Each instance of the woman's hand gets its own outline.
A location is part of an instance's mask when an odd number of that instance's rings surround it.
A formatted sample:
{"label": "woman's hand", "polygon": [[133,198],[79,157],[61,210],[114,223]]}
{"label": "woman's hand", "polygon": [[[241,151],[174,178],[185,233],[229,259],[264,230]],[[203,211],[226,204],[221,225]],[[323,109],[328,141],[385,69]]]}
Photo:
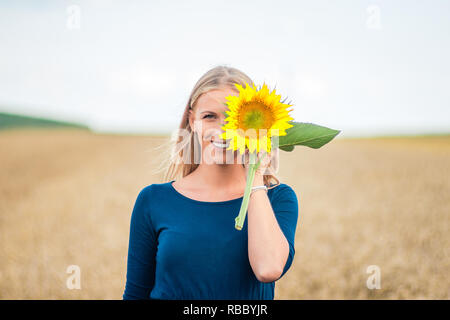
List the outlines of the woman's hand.
{"label": "woman's hand", "polygon": [[[242,156],[243,157],[242,162],[245,168],[246,179],[246,183],[243,200],[239,214],[235,220],[235,227],[237,230],[241,230],[243,226],[249,204],[251,194],[253,194],[251,188],[257,186],[264,186],[264,181],[263,176],[268,173],[265,171],[270,171],[269,165],[271,158],[271,154],[266,152],[252,153],[251,154],[247,149]],[[256,201],[268,203],[268,197],[257,197],[260,199]],[[270,208],[270,202],[269,205]]]}
{"label": "woman's hand", "polygon": [[[258,164],[258,160],[260,162],[259,166],[255,173],[255,176],[253,186],[259,185],[263,185],[263,176],[264,174],[268,174],[268,170],[270,163],[271,157],[271,153],[267,153],[266,151],[260,151],[257,155],[257,159],[254,164]],[[244,160],[245,172],[247,178],[248,176],[248,171],[250,163],[249,159],[250,159],[249,155],[249,151],[247,148],[244,155],[243,154]]]}

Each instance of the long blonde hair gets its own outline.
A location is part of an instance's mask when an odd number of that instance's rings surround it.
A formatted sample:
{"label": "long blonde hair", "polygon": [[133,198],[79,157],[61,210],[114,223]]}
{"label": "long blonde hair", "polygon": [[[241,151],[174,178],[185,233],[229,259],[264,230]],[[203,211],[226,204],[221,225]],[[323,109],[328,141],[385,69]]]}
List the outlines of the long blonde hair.
{"label": "long blonde hair", "polygon": [[[198,157],[201,158],[201,154],[194,154],[195,150],[201,150],[197,137],[197,133],[192,131],[189,122],[189,114],[191,109],[194,110],[198,98],[203,94],[209,91],[226,87],[237,90],[234,84],[239,84],[245,87],[246,81],[249,85],[253,85],[253,81],[243,72],[235,68],[219,65],[206,72],[197,82],[191,92],[187,103],[184,110],[178,132],[175,132],[170,139],[169,145],[169,149],[166,149],[166,153],[169,153],[169,157],[166,156],[161,163],[163,168],[157,171],[165,171],[164,180],[168,182],[188,175],[196,169],[199,165]],[[264,174],[263,178],[265,186],[272,188],[280,184],[279,180],[275,174],[275,169],[278,165],[278,152],[272,151],[268,169],[269,174]],[[179,132],[188,132],[189,137],[182,136]],[[196,159],[196,161],[184,161],[187,159]],[[271,181],[275,181],[275,185],[271,185]],[[193,148],[196,143],[197,147]]]}

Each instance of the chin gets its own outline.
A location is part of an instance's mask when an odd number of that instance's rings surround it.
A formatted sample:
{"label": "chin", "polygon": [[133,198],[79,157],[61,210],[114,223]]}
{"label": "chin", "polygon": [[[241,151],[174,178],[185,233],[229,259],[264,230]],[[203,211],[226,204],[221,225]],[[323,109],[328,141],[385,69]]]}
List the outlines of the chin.
{"label": "chin", "polygon": [[[215,162],[216,164],[221,166],[232,165],[237,163],[237,157],[238,155],[235,150],[232,155],[232,159],[231,156],[230,151],[227,152],[229,153],[220,154],[215,154]],[[228,156],[228,164],[227,161],[227,154]]]}

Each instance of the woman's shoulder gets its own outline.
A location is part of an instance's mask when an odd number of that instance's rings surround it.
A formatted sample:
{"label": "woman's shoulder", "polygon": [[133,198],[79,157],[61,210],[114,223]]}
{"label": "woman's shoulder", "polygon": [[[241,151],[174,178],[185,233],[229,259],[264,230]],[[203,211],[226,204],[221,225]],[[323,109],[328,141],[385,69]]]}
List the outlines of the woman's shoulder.
{"label": "woman's shoulder", "polygon": [[152,196],[157,196],[161,194],[165,194],[170,187],[170,182],[164,182],[162,183],[154,183],[147,185],[146,185],[140,189],[139,195],[147,197]]}
{"label": "woman's shoulder", "polygon": [[294,190],[291,186],[285,183],[281,183],[277,184],[271,184],[269,187],[269,192],[271,192],[272,199],[273,198],[286,197],[293,198],[297,198],[296,192]]}
{"label": "woman's shoulder", "polygon": [[289,185],[285,183],[279,182],[281,183],[276,184],[272,183],[268,186],[269,190],[275,190],[277,191],[289,189],[292,190],[294,189]]}

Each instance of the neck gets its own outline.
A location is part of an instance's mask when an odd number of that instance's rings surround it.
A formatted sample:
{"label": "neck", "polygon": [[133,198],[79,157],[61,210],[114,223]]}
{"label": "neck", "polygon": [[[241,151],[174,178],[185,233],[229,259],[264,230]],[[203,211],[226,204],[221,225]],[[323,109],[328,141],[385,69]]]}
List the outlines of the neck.
{"label": "neck", "polygon": [[202,163],[196,168],[195,173],[196,177],[200,183],[211,188],[218,188],[226,190],[233,190],[244,188],[246,183],[245,168],[240,164],[208,164]]}

